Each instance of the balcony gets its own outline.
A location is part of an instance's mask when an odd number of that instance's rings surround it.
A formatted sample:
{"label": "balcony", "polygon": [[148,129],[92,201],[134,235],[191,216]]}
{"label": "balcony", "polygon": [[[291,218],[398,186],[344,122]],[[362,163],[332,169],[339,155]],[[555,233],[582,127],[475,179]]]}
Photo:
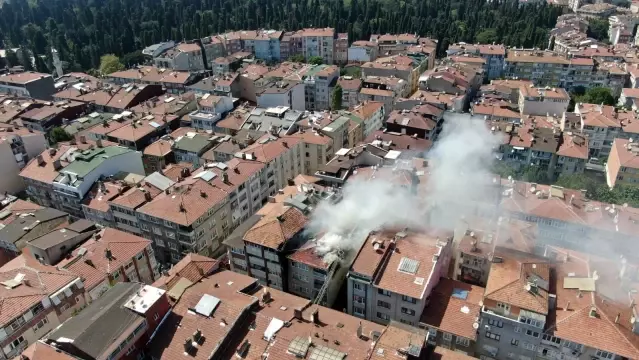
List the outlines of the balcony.
{"label": "balcony", "polygon": [[267,251],[264,251],[264,258],[270,261],[279,263],[279,256],[275,253]]}
{"label": "balcony", "polygon": [[246,246],[246,251],[248,254],[256,256],[262,258],[262,250],[259,248],[254,247],[250,246]]}
{"label": "balcony", "polygon": [[264,259],[252,256],[249,256],[249,263],[252,265],[258,265],[261,267],[266,267],[266,263]]}

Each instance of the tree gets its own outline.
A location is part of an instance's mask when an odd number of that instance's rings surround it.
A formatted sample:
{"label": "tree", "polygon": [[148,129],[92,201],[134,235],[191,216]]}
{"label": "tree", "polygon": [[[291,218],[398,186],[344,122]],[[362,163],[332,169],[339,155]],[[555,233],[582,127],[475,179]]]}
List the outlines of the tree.
{"label": "tree", "polygon": [[17,66],[20,65],[20,62],[17,55],[13,50],[9,49],[6,52],[6,61],[8,66],[11,67]]}
{"label": "tree", "polygon": [[319,65],[323,64],[323,59],[321,57],[317,56],[312,56],[314,57],[309,58],[309,63],[315,65]]}
{"label": "tree", "polygon": [[609,23],[608,19],[598,19],[592,18],[587,20],[589,23],[587,31],[587,35],[598,40],[606,42],[609,41],[608,37]]}
{"label": "tree", "polygon": [[125,54],[122,58],[122,64],[127,68],[129,68],[136,65],[140,65],[145,63],[149,58],[149,57],[145,55],[140,51],[139,50],[134,52]]}
{"label": "tree", "polygon": [[99,70],[102,75],[110,74],[114,72],[119,71],[124,69],[124,65],[120,62],[118,57],[112,54],[103,55],[100,60],[100,65]]}
{"label": "tree", "polygon": [[614,106],[617,102],[610,89],[603,87],[598,87],[589,89],[582,95],[577,95],[573,96],[575,103],[579,103],[600,104]]}
{"label": "tree", "polygon": [[20,56],[19,59],[20,61],[20,65],[22,65],[26,71],[32,71],[33,69],[33,65],[31,57],[31,53],[27,48],[23,47],[21,47],[19,52]]}
{"label": "tree", "polygon": [[56,127],[51,130],[50,134],[50,138],[53,143],[68,141],[72,140],[73,137],[66,132],[63,128],[59,127]]}
{"label": "tree", "polygon": [[342,88],[340,84],[337,84],[334,88],[331,95],[331,109],[334,110],[338,110],[342,108],[342,98],[343,92]]}
{"label": "tree", "polygon": [[51,71],[48,67],[44,59],[39,55],[35,56],[35,69],[37,72],[44,73],[50,73]]}
{"label": "tree", "polygon": [[287,60],[291,62],[303,63],[305,59],[304,60],[304,56],[300,54],[297,54],[292,56]]}

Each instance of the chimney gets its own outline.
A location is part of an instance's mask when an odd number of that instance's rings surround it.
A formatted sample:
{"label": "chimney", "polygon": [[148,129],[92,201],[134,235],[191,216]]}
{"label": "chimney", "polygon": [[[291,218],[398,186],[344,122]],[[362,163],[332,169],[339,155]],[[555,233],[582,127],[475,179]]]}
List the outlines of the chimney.
{"label": "chimney", "polygon": [[54,159],[53,165],[55,171],[56,169],[56,171],[62,168],[61,163],[59,159],[55,160]]}
{"label": "chimney", "polygon": [[49,155],[51,156],[55,156],[55,155],[57,152],[58,151],[54,148],[50,148],[49,151]]}
{"label": "chimney", "polygon": [[270,302],[271,298],[271,297],[270,293],[267,288],[263,288],[263,292],[261,297],[262,303],[266,304],[266,303]]}
{"label": "chimney", "polygon": [[566,311],[570,309],[570,301],[568,301],[565,308]]}
{"label": "chimney", "polygon": [[148,203],[149,202],[152,200],[152,194],[151,196],[150,192],[146,191],[144,193],[145,199]]}
{"label": "chimney", "polygon": [[320,324],[319,316],[319,312],[318,308],[315,308],[312,313],[311,315],[311,319],[314,324]]}
{"label": "chimney", "polygon": [[594,318],[598,317],[597,310],[595,306],[592,306],[589,313],[589,316]]}
{"label": "chimney", "polygon": [[362,324],[360,320],[357,330],[357,337],[360,338],[362,337],[362,333],[363,329],[362,328]]}
{"label": "chimney", "polygon": [[618,313],[615,318],[615,324],[618,324],[619,322],[620,317],[620,313]]}
{"label": "chimney", "polygon": [[39,155],[36,156],[37,162],[39,166],[44,166],[45,164],[43,157],[40,153]]}
{"label": "chimney", "polygon": [[86,136],[84,135],[80,135],[80,142],[84,144],[88,143],[87,142]]}
{"label": "chimney", "polygon": [[105,249],[105,256],[108,260],[112,260],[113,259],[112,252],[110,249]]}
{"label": "chimney", "polygon": [[294,311],[294,318],[299,320],[303,320],[303,313],[301,308],[295,308]]}
{"label": "chimney", "polygon": [[102,148],[103,146],[102,141],[101,139],[97,139],[96,142],[96,144],[98,148]]}
{"label": "chimney", "polygon": [[229,177],[227,172],[223,172],[222,175],[223,181],[224,183],[228,183],[229,181]]}
{"label": "chimney", "polygon": [[282,144],[285,148],[288,148],[288,144],[287,141],[283,141]]}

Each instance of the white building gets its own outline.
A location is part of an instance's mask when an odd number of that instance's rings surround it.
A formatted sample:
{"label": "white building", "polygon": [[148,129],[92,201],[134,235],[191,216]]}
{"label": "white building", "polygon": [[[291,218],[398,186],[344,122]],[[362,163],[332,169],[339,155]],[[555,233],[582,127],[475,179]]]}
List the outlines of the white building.
{"label": "white building", "polygon": [[269,108],[281,106],[287,107],[295,110],[302,111],[306,110],[305,93],[305,87],[303,83],[295,81],[277,81],[266,86],[257,96],[257,103],[259,107]]}
{"label": "white building", "polygon": [[21,169],[23,169],[29,161],[45,150],[47,143],[43,133],[36,131],[31,131],[25,128],[0,128],[0,168],[3,172],[0,176],[0,193],[6,193],[15,194],[21,191],[25,188],[22,180],[19,175]]}

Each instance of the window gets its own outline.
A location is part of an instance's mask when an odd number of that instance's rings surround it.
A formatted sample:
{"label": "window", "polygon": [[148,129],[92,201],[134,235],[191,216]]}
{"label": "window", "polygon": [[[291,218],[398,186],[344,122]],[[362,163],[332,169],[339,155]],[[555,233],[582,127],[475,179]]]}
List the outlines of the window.
{"label": "window", "polygon": [[33,327],[33,331],[35,332],[39,330],[41,328],[48,323],[48,321],[46,317],[41,320]]}
{"label": "window", "polygon": [[614,358],[614,354],[612,353],[600,350],[597,350],[596,355],[598,357],[602,359],[612,359]]}
{"label": "window", "polygon": [[532,319],[521,316],[519,321],[522,323],[525,323],[532,326],[537,327],[543,327],[543,323],[537,320]]}
{"label": "window", "polygon": [[534,351],[536,347],[535,345],[531,343],[523,342],[522,345],[522,347],[528,350],[533,351]]}
{"label": "window", "polygon": [[353,282],[353,288],[361,291],[365,291],[364,290],[365,285],[361,283],[357,282]]}
{"label": "window", "polygon": [[377,305],[381,307],[389,309],[391,308],[391,304],[387,302],[380,300],[378,300]]}
{"label": "window", "polygon": [[155,241],[156,245],[161,247],[165,247],[165,245],[164,241],[159,239],[155,239]]}
{"label": "window", "polygon": [[307,265],[296,262],[291,262],[291,266],[292,266],[301,270],[307,271],[311,270],[310,269]]}
{"label": "window", "polygon": [[538,338],[540,334],[538,333],[540,332],[533,331],[528,329],[527,331],[526,329],[526,335],[531,336],[537,338]]}
{"label": "window", "polygon": [[296,280],[304,282],[309,282],[308,277],[301,275],[297,274],[293,274],[293,278]]}
{"label": "window", "polygon": [[458,336],[457,336],[456,340],[456,344],[461,345],[465,347],[469,347],[470,345],[470,340],[466,338]]}
{"label": "window", "polygon": [[20,336],[11,343],[10,346],[12,350],[18,347],[23,343],[25,342],[25,340],[23,336]]}
{"label": "window", "polygon": [[153,232],[158,235],[162,235],[162,230],[158,227],[154,226],[153,228]]}
{"label": "window", "polygon": [[140,228],[141,226],[142,230],[147,231],[149,231],[149,226],[144,223],[140,223]]}
{"label": "window", "polygon": [[38,314],[44,310],[44,305],[43,307],[42,303],[38,303],[38,304],[34,306],[31,310],[34,316]]}
{"label": "window", "polygon": [[498,334],[487,331],[485,335],[487,339],[488,338],[489,338],[493,340],[500,341],[500,335]]}
{"label": "window", "polygon": [[20,317],[16,319],[12,324],[11,322],[10,328],[14,331],[18,329],[24,325],[25,323],[25,321],[23,317],[21,315]]}
{"label": "window", "polygon": [[403,295],[402,296],[402,300],[406,302],[413,303],[411,304],[416,304],[417,300],[418,299],[409,296]]}
{"label": "window", "polygon": [[160,314],[156,313],[154,315],[154,320],[158,321],[157,320],[159,319],[159,315]]}
{"label": "window", "polygon": [[357,316],[365,316],[365,310],[363,308],[355,307],[354,305],[353,310],[353,314]]}
{"label": "window", "polygon": [[144,258],[144,254],[143,252],[139,254],[136,256],[136,258],[138,261],[142,260],[143,256]]}
{"label": "window", "polygon": [[502,310],[505,311],[509,312],[510,310],[510,306],[509,304],[501,303],[497,303],[497,308]]}
{"label": "window", "polygon": [[546,341],[551,342],[557,345],[560,345],[561,341],[560,339],[551,335],[547,334],[543,334],[542,339]]}
{"label": "window", "polygon": [[513,338],[511,341],[511,345],[514,346],[518,346],[519,344],[519,340]]}
{"label": "window", "polygon": [[443,340],[446,341],[451,341],[452,339],[452,334],[448,333],[443,333],[442,336]]}
{"label": "window", "polygon": [[126,355],[129,355],[135,351],[136,349],[134,345],[132,345],[128,350],[126,353]]}
{"label": "window", "polygon": [[112,277],[114,281],[118,279],[120,275],[120,272],[118,271],[114,273],[113,272]]}
{"label": "window", "polygon": [[231,248],[231,252],[236,254],[243,255],[245,254],[245,252],[243,248]]}
{"label": "window", "polygon": [[177,250],[177,244],[172,242],[169,242],[168,244],[170,249]]}
{"label": "window", "polygon": [[60,309],[61,312],[63,312],[70,308],[70,304],[67,303],[63,305]]}
{"label": "window", "polygon": [[384,320],[388,320],[386,321],[390,320],[390,316],[386,314],[380,312],[376,312],[378,313],[376,314],[378,318]]}
{"label": "window", "polygon": [[384,295],[385,296],[389,296],[390,298],[391,294],[390,291],[382,289],[378,289],[378,294]]}
{"label": "window", "polygon": [[520,326],[515,326],[514,328],[514,332],[519,333],[521,333],[522,330]]}
{"label": "window", "polygon": [[492,326],[495,326],[501,328],[503,327],[503,322],[499,320],[489,319],[488,320],[488,324]]}
{"label": "window", "polygon": [[401,308],[401,312],[408,315],[413,316],[415,315],[415,311],[414,310],[403,307]]}

